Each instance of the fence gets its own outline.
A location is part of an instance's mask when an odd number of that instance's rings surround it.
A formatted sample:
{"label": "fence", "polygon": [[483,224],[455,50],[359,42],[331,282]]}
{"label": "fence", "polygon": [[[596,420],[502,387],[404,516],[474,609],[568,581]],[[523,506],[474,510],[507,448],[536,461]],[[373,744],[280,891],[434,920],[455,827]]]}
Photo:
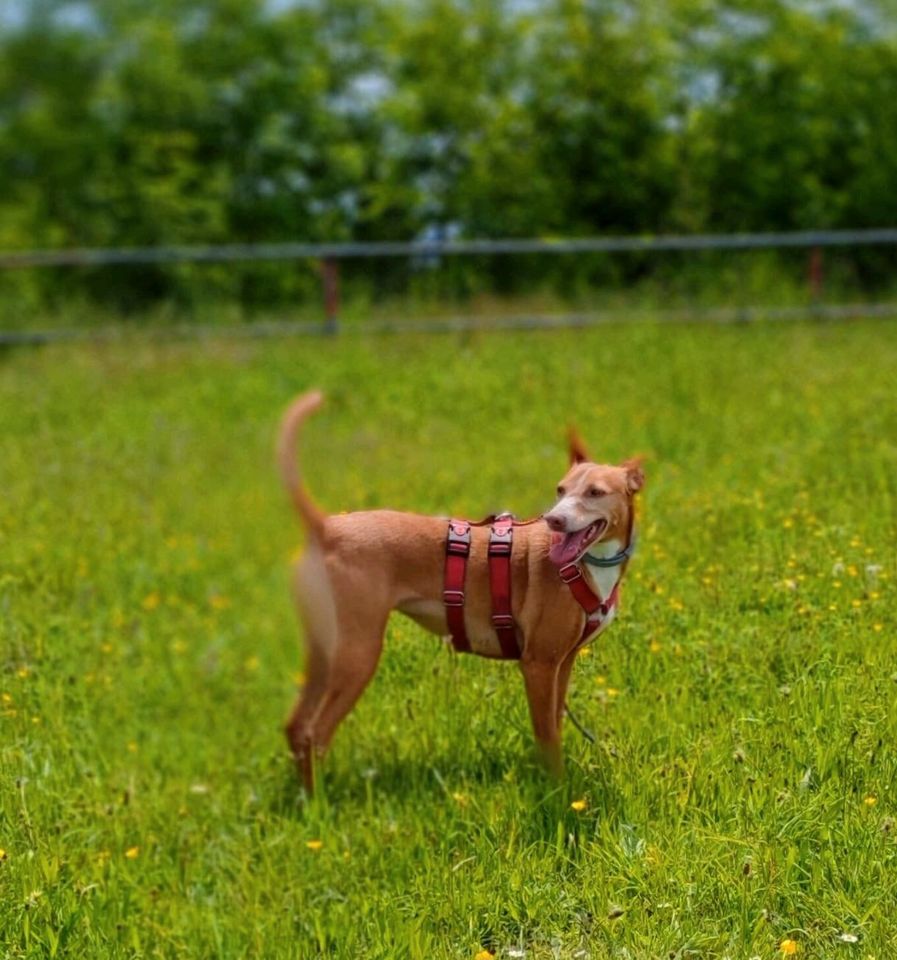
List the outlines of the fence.
{"label": "fence", "polygon": [[[807,307],[755,309],[663,310],[647,314],[654,320],[698,319],[719,322],[750,320],[760,315],[770,319],[787,320],[810,314],[834,319],[864,315],[879,316],[897,314],[897,304],[853,304],[826,306],[819,303],[824,277],[822,249],[836,247],[897,246],[897,228],[728,234],[592,237],[588,238],[477,240],[351,243],[308,243],[242,244],[203,247],[189,246],[47,250],[0,252],[0,270],[64,267],[111,267],[122,265],[314,260],[321,262],[323,323],[248,324],[230,332],[250,332],[258,336],[298,333],[336,334],[340,328],[340,261],[385,258],[430,258],[493,255],[571,255],[595,253],[807,249],[807,281],[813,304]],[[457,330],[488,325],[502,327],[583,326],[620,319],[611,313],[593,312],[503,318],[487,323],[479,318],[454,318],[450,320],[412,321],[373,325],[370,330]],[[115,337],[115,331],[0,331],[0,343],[39,343],[53,340]],[[172,328],[183,335],[225,332],[220,328],[193,325]]]}

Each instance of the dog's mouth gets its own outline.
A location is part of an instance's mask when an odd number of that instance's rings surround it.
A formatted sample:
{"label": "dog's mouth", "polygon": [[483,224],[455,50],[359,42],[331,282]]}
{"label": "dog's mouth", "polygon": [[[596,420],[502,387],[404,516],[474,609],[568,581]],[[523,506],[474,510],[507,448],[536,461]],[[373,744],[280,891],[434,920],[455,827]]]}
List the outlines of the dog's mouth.
{"label": "dog's mouth", "polygon": [[550,560],[557,566],[562,567],[576,561],[607,529],[608,523],[607,519],[601,519],[580,530],[562,534],[558,533],[553,534],[549,555]]}

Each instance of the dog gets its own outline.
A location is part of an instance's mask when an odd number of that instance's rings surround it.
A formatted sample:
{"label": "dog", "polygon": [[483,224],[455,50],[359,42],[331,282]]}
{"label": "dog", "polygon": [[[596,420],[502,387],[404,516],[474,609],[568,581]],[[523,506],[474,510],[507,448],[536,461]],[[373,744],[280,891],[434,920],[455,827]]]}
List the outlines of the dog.
{"label": "dog", "polygon": [[[306,550],[294,567],[293,588],[307,647],[306,680],[284,730],[306,790],[313,790],[315,761],[325,753],[337,728],[356,703],[377,669],[388,615],[396,609],[440,637],[450,633],[446,602],[447,519],[387,510],[375,510],[328,516],[316,505],[301,481],[297,452],[300,427],[324,398],[317,390],[295,398],[284,414],[278,438],[277,458],[283,481],[308,535]],[[513,551],[509,549],[510,604],[515,638],[538,751],[546,767],[556,775],[562,772],[561,730],[567,690],[576,653],[614,618],[618,588],[634,545],[635,497],[646,481],[639,458],[615,466],[592,463],[580,439],[571,433],[569,469],[558,484],[556,504],[540,518],[514,527]],[[494,628],[488,529],[474,524],[468,532],[469,553],[463,595],[463,629],[469,651],[495,660],[507,655]],[[590,619],[577,592],[583,589],[603,602],[597,619]]]}

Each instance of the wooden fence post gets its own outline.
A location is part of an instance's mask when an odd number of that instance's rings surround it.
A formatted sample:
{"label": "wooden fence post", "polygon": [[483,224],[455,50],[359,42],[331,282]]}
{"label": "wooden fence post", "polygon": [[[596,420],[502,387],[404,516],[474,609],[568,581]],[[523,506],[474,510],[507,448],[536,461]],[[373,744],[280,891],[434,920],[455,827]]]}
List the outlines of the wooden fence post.
{"label": "wooden fence post", "polygon": [[340,291],[339,274],[339,265],[337,260],[333,258],[325,258],[321,265],[324,307],[325,312],[324,333],[328,335],[336,335],[339,331]]}

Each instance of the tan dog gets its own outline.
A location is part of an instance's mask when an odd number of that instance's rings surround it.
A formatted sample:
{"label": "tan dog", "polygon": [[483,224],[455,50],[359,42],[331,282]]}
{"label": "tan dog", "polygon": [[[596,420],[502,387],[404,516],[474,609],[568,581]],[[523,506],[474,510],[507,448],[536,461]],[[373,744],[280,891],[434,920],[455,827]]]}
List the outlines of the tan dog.
{"label": "tan dog", "polygon": [[[296,452],[299,429],[305,417],[323,401],[317,391],[298,397],[285,412],[279,436],[278,457],[284,482],[308,531],[308,548],[295,569],[295,593],[307,644],[306,682],[285,731],[306,787],[312,790],[314,758],[325,753],[337,727],[357,701],[377,668],[389,612],[399,610],[436,635],[448,635],[443,599],[447,520],[381,509],[326,517],[308,496],[300,481]],[[523,676],[537,743],[548,769],[559,774],[562,764],[560,735],[568,682],[577,650],[608,624],[614,611],[589,635],[584,635],[585,613],[559,575],[559,569],[590,555],[596,564],[613,556],[612,566],[581,568],[600,598],[607,598],[626,569],[633,534],[634,496],[645,480],[638,460],[615,466],[591,464],[579,440],[572,438],[570,468],[557,487],[558,501],[542,522],[516,527],[511,562],[512,609]],[[474,527],[467,571],[464,620],[472,653],[499,659],[503,654],[492,623],[486,552],[488,529]]]}

